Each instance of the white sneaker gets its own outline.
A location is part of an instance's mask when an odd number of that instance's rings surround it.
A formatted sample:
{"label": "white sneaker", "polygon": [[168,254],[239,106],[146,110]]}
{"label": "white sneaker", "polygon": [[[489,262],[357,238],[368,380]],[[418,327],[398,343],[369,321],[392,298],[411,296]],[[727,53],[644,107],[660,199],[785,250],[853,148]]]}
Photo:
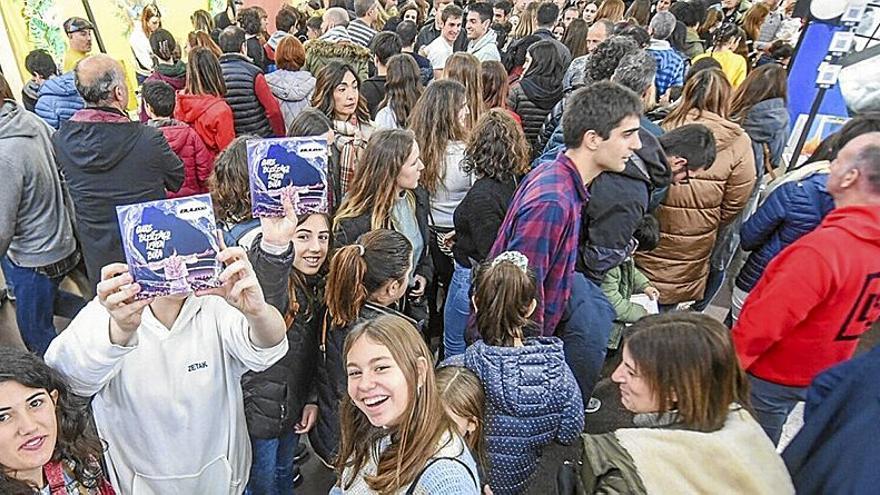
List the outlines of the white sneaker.
{"label": "white sneaker", "polygon": [[590,414],[597,412],[601,407],[602,403],[601,400],[595,397],[590,397],[587,405],[585,409],[585,413]]}

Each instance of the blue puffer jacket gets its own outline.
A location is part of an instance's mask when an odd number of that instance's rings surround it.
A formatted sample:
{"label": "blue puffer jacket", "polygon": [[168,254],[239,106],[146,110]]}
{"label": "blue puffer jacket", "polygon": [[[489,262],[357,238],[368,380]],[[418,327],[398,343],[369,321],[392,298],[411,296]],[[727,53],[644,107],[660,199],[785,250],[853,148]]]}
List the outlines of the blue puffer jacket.
{"label": "blue puffer jacket", "polygon": [[523,347],[502,347],[486,345],[483,341],[478,341],[467,349],[463,357],[463,364],[480,378],[486,395],[486,443],[490,463],[489,484],[496,495],[524,493],[529,478],[535,470],[542,448],[554,441],[569,444],[576,440],[583,430],[584,414],[582,398],[576,381],[564,358],[562,341],[556,337],[526,338]]}
{"label": "blue puffer jacket", "polygon": [[85,105],[84,101],[76,89],[73,70],[63,75],[48,80],[41,86],[35,108],[35,112],[51,126],[57,130],[63,122],[70,119],[76,111],[82,109]]}
{"label": "blue puffer jacket", "polygon": [[749,293],[759,280],[765,268],[775,256],[785,248],[818,226],[827,213],[834,208],[834,202],[827,190],[826,185],[828,174],[817,172],[802,179],[785,183],[776,188],[754,214],[746,221],[741,230],[741,247],[750,253],[736,280],[736,287]]}

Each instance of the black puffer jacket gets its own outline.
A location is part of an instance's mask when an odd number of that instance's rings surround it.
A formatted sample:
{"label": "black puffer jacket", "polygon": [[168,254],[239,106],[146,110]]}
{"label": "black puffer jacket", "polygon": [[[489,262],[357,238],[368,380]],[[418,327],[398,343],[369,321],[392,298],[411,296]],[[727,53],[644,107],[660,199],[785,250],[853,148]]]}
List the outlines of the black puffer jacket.
{"label": "black puffer jacket", "polygon": [[668,163],[657,138],[644,128],[640,128],[639,134],[643,147],[628,161],[624,170],[620,173],[606,172],[599,175],[589,186],[590,200],[584,208],[582,217],[581,238],[576,269],[600,285],[606,273],[624,261],[634,232],[647,212],[652,191],[669,185],[671,178]]}
{"label": "black puffer jacket", "polygon": [[[301,417],[305,404],[316,402],[314,395],[315,369],[318,363],[318,334],[323,312],[320,296],[322,281],[321,275],[305,278],[305,288],[296,290],[296,300],[300,308],[287,331],[289,350],[283,358],[263,372],[247,372],[241,380],[248,431],[251,436],[267,439],[276,438],[291,430]],[[258,235],[248,254],[267,302],[286,316],[290,306],[288,283],[294,255],[292,247],[282,255],[272,255],[259,248],[262,235]]]}
{"label": "black puffer jacket", "polygon": [[339,402],[347,396],[347,376],[344,364],[343,348],[346,336],[358,323],[374,319],[380,316],[389,314],[399,316],[411,322],[415,327],[415,322],[391,308],[380,306],[369,302],[360,310],[357,321],[343,327],[337,327],[330,324],[331,317],[327,315],[326,333],[323,326],[319,333],[319,339],[321,350],[317,369],[316,388],[319,413],[317,423],[309,434],[310,443],[315,453],[328,464],[333,464],[339,447],[340,435]]}
{"label": "black puffer jacket", "polygon": [[508,108],[513,111],[521,117],[523,130],[532,151],[531,158],[534,158],[542,149],[538,147],[538,136],[545,120],[552,109],[552,106],[548,108],[542,108],[528,98],[521,85],[517,83],[510,91],[508,98]]}
{"label": "black puffer jacket", "polygon": [[[415,270],[415,274],[424,276],[429,285],[433,277],[433,263],[430,254],[430,234],[428,228],[428,217],[429,205],[428,192],[419,186],[415,191],[416,206],[415,211],[420,232],[422,236],[424,247]],[[341,220],[334,232],[334,244],[337,248],[355,243],[359,236],[371,230],[371,213],[369,211],[357,217]]]}
{"label": "black puffer jacket", "polygon": [[244,135],[248,134],[263,137],[270,137],[274,134],[265,109],[257,97],[255,90],[255,81],[258,74],[262,74],[262,70],[256,65],[250,62],[245,56],[235,53],[222,54],[219,60],[223,76],[227,89],[225,99],[233,111],[236,135]]}

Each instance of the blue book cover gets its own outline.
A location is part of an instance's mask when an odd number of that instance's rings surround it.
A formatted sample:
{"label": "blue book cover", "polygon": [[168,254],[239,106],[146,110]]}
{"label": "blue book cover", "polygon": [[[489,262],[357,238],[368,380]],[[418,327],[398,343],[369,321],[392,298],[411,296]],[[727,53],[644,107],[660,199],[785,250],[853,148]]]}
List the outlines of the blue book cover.
{"label": "blue book cover", "polygon": [[130,274],[141,287],[137,299],[187,293],[198,290],[220,286],[219,275],[223,267],[215,257],[220,250],[211,198],[208,194],[188,197],[162,200],[116,207],[122,242]]}
{"label": "blue book cover", "polygon": [[247,152],[253,217],[283,217],[282,195],[290,198],[296,214],[300,215],[315,212],[324,213],[328,211],[328,187],[327,172],[328,152],[326,139],[321,137],[291,137],[247,140]]}

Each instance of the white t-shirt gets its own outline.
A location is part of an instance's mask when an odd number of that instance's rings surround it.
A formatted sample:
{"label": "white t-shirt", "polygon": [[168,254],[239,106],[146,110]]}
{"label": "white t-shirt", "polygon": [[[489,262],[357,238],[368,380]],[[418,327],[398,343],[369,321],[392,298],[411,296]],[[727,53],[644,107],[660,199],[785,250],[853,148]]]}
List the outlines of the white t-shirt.
{"label": "white t-shirt", "polygon": [[446,61],[453,53],[453,45],[449,43],[441,36],[436,39],[425,47],[425,55],[429,60],[434,70],[444,70]]}
{"label": "white t-shirt", "polygon": [[196,297],[191,295],[185,301],[170,331],[146,307],[134,343],[125,347],[112,344],[109,339],[109,313],[96,299],[89,303],[51,344],[44,360],[63,375],[77,395],[93,397],[92,408],[99,435],[107,444],[106,458],[110,483],[122,494],[239,494],[243,492],[251,463],[251,452],[244,412],[240,379],[247,370],[263,371],[284,356],[289,348],[287,338],[272,348],[258,348],[250,340],[248,323],[244,315],[217,296]]}

